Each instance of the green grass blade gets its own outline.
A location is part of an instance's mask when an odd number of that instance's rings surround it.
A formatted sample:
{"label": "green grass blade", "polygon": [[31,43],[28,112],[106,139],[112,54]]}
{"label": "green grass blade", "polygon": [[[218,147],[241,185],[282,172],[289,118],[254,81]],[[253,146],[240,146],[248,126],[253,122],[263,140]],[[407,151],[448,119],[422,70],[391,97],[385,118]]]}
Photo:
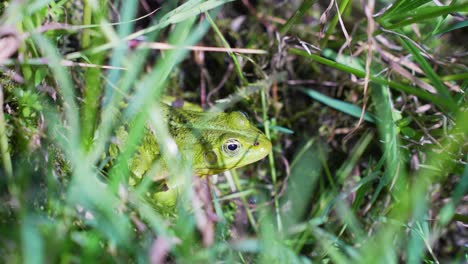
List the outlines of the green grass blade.
{"label": "green grass blade", "polygon": [[[323,39],[321,40],[320,45],[322,47],[326,47],[328,42],[329,38],[335,29],[337,24],[338,24],[339,18],[338,14],[335,14],[335,15],[329,24],[327,30]],[[349,4],[353,1],[345,0],[344,1],[340,1],[338,11],[340,14],[342,16],[348,8],[352,6],[352,5]]]}
{"label": "green grass blade", "polygon": [[243,73],[242,70],[241,66],[237,59],[236,55],[233,53],[229,44],[226,40],[213,20],[209,14],[210,13],[206,13],[206,16],[211,26],[221,40],[223,44],[223,46],[229,50],[228,53],[232,59],[232,60],[234,64],[238,75],[243,85],[249,84]]}
{"label": "green grass blade", "polygon": [[[300,88],[300,92],[301,91],[310,97],[330,107],[342,112],[359,119],[362,112],[361,108],[353,104],[332,98],[313,90],[304,88]],[[372,123],[376,122],[374,116],[366,111],[364,114],[364,120]]]}
{"label": "green grass blade", "polygon": [[[94,219],[88,223],[95,226],[111,240],[117,243],[125,243],[131,238],[130,233],[127,216],[119,215],[113,210],[119,202],[116,198],[98,179],[96,173],[91,167],[92,163],[88,161],[81,148],[80,139],[80,127],[78,115],[78,109],[75,99],[74,89],[69,76],[65,69],[61,64],[61,59],[53,45],[43,36],[39,35],[33,35],[33,39],[44,54],[50,61],[49,65],[60,87],[59,91],[64,101],[64,108],[66,123],[66,128],[59,121],[49,120],[53,125],[54,121],[58,126],[51,125],[51,131],[63,137],[63,139],[54,134],[53,136],[63,149],[72,164],[73,174],[68,192],[68,202],[73,205],[79,204],[94,214]],[[60,131],[63,133],[56,133]]]}
{"label": "green grass blade", "polygon": [[[396,82],[387,80],[383,78],[374,76],[370,76],[371,81],[381,85],[387,85],[391,88],[401,92],[404,92],[415,95],[423,99],[431,102],[435,104],[443,109],[449,109],[453,108],[453,105],[441,98],[435,95],[429,93],[422,89],[417,89],[413,87],[400,84]],[[336,69],[342,71],[353,74],[360,78],[365,78],[365,72],[334,61],[328,59],[314,54],[310,54],[303,50],[294,48],[290,48],[289,50],[291,53],[299,55],[313,60],[317,62],[328,66]]]}
{"label": "green grass blade", "polygon": [[431,2],[431,0],[400,0],[393,4],[391,8],[386,11],[379,19],[380,20],[387,20],[392,19],[396,16],[398,16],[402,14],[403,13],[407,14],[406,13],[414,11],[417,8],[429,2]]}
{"label": "green grass blade", "polygon": [[[378,117],[378,125],[380,141],[382,145],[385,164],[385,176],[379,181],[380,189],[375,189],[374,198],[378,195],[383,186],[387,186],[390,192],[394,192],[396,196],[405,191],[406,175],[406,167],[405,162],[402,158],[405,156],[401,153],[401,148],[398,134],[398,130],[392,116],[393,108],[392,103],[390,99],[388,87],[372,84],[371,94],[376,105],[376,113]],[[384,263],[394,258],[393,252],[387,252],[389,249],[385,247],[381,247],[374,241],[368,241],[363,249],[363,258],[368,261],[373,260],[379,263]],[[396,226],[390,227],[382,229],[383,233],[378,243],[390,243],[393,238],[390,234]]]}
{"label": "green grass blade", "polygon": [[281,200],[281,204],[290,203],[292,205],[284,216],[285,228],[287,230],[298,223],[306,211],[308,204],[308,202],[317,187],[317,183],[320,177],[321,167],[321,161],[318,157],[323,154],[319,152],[315,139],[311,139],[305,142],[303,147],[297,151],[291,164],[291,175],[288,182],[288,187],[286,195]]}
{"label": "green grass blade", "polygon": [[455,30],[460,29],[467,27],[468,27],[468,21],[462,21],[455,24],[449,26],[445,28],[443,28],[439,30],[432,34],[434,35],[438,35],[447,33]]}
{"label": "green grass blade", "polygon": [[442,16],[444,16],[453,12],[468,12],[468,4],[459,4],[457,5],[441,6],[422,8],[414,14],[399,14],[393,18],[399,22],[393,23],[394,24],[386,23],[384,27],[388,30],[399,28],[415,23],[419,23],[425,20]]}
{"label": "green grass blade", "polygon": [[61,58],[57,50],[47,38],[41,35],[34,34],[32,37],[34,41],[41,50],[43,54],[48,58],[49,66],[53,73],[59,85],[59,92],[64,101],[63,105],[64,105],[66,121],[69,127],[67,139],[70,141],[70,149],[77,150],[75,149],[80,149],[80,145],[79,141],[80,137],[80,127],[78,113],[79,113],[78,106],[75,100],[76,97],[75,90],[70,77],[65,67],[61,65]]}
{"label": "green grass blade", "polygon": [[420,53],[419,49],[413,45],[410,41],[405,39],[401,38],[400,39],[406,49],[411,52],[415,60],[427,76],[429,78],[439,94],[441,96],[446,100],[451,107],[449,108],[453,111],[455,109],[456,105],[455,101],[453,100],[447,87],[443,83],[441,79],[434,71],[427,61],[423,57]]}
{"label": "green grass blade", "polygon": [[35,216],[27,214],[24,214],[22,218],[22,224],[21,235],[22,245],[23,263],[36,264],[45,263],[44,246],[44,242],[41,236],[39,228],[40,220]]}
{"label": "green grass blade", "polygon": [[[6,125],[5,116],[3,108],[2,107],[2,111],[0,114],[0,151],[3,167],[3,169],[7,177],[11,180],[13,177],[13,171],[11,159],[9,142],[8,141]],[[1,84],[0,87],[0,105],[4,106],[4,94],[3,92],[4,88]]]}
{"label": "green grass blade", "polygon": [[316,1],[317,0],[304,0],[302,3],[294,13],[288,20],[279,30],[280,34],[284,35],[301,19],[302,19],[305,14],[311,7]]}
{"label": "green grass blade", "polygon": [[[152,32],[160,30],[170,25],[179,23],[188,19],[192,19],[196,15],[202,14],[233,0],[209,0],[209,1],[198,3],[192,7],[188,11],[185,5],[182,9],[180,6],[172,11],[163,16],[157,24],[138,31],[129,35],[125,37],[82,52],[77,52],[71,53],[66,56],[67,59],[74,59],[82,57],[84,54],[89,55],[105,51],[113,48],[123,42],[134,39],[141,36],[148,34]],[[193,0],[187,3],[197,2]]]}
{"label": "green grass blade", "polygon": [[463,175],[461,176],[459,184],[456,187],[451,196],[451,200],[442,208],[439,214],[439,225],[444,226],[450,223],[454,216],[456,212],[456,205],[460,202],[463,197],[468,191],[468,163],[464,169]]}

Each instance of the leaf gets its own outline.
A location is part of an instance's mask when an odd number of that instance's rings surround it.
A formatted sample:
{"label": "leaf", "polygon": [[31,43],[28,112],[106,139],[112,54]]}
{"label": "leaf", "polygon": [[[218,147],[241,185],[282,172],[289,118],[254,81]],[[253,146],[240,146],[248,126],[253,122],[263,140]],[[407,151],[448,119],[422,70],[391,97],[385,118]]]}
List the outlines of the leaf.
{"label": "leaf", "polygon": [[432,0],[400,0],[402,1],[398,1],[392,5],[392,7],[385,12],[381,17],[381,19],[389,20],[399,15],[408,13],[408,11],[412,11],[417,8],[431,1]]}
{"label": "leaf", "polygon": [[40,231],[40,218],[29,213],[24,215],[20,222],[21,222],[21,235],[23,255],[23,261],[26,263],[43,263],[45,258],[44,253],[44,241],[41,236]]}
{"label": "leaf", "polygon": [[449,91],[447,87],[443,83],[441,79],[434,71],[431,66],[423,57],[420,53],[419,49],[416,47],[409,41],[403,38],[400,38],[405,48],[406,49],[411,52],[415,61],[416,61],[427,76],[431,81],[440,96],[441,96],[450,103],[449,107],[453,112],[456,107],[456,103],[451,96]]}
{"label": "leaf", "polygon": [[468,26],[468,20],[466,21],[462,21],[453,25],[446,27],[448,28],[441,29],[433,34],[434,35],[438,35],[450,32],[451,31],[456,30],[461,28],[466,27]]}
{"label": "leaf", "polygon": [[444,16],[453,12],[468,12],[468,4],[458,4],[460,5],[438,6],[433,6],[421,8],[416,11],[412,12],[405,12],[399,13],[391,18],[396,21],[393,23],[384,23],[385,28],[389,30],[392,29],[398,28],[415,23],[419,23],[425,20],[442,16]]}
{"label": "leaf", "polygon": [[[435,104],[444,110],[450,108],[450,104],[442,98],[441,98],[422,89],[416,87],[405,85],[376,76],[371,75],[370,77],[372,82],[378,84],[383,85],[387,85],[391,88],[398,91],[407,93],[412,94],[420,98],[431,102]],[[303,50],[298,49],[294,48],[290,48],[289,51],[294,54],[307,58],[319,63],[323,64],[341,71],[349,73],[355,75],[360,78],[365,78],[365,72],[332,60],[323,57],[315,54],[310,54]]]}
{"label": "leaf", "polygon": [[291,164],[291,175],[288,181],[288,188],[285,195],[283,198],[282,203],[290,203],[293,205],[287,211],[284,218],[285,226],[290,226],[296,224],[307,209],[309,199],[317,187],[319,179],[320,180],[322,168],[321,157],[325,160],[326,153],[321,151],[320,145],[316,142],[314,138],[312,138],[300,145],[303,146],[295,153],[294,158]]}
{"label": "leaf", "polygon": [[272,130],[274,130],[284,134],[294,134],[294,131],[284,127],[275,125],[271,125],[270,128]]}
{"label": "leaf", "polygon": [[[361,108],[357,106],[350,103],[335,99],[334,99],[316,91],[309,89],[301,88],[299,89],[310,97],[337,110],[357,118],[360,118],[362,110]],[[371,113],[365,112],[364,116],[364,120],[373,123],[377,122],[375,118]]]}

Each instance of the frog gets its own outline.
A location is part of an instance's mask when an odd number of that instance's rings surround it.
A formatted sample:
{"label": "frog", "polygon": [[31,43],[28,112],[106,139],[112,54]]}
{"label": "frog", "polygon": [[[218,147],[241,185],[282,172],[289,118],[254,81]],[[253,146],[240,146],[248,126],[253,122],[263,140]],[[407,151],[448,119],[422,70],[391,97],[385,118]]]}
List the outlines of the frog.
{"label": "frog", "polygon": [[[176,107],[164,102],[159,104],[160,115],[167,126],[170,137],[174,140],[181,158],[187,161],[191,164],[193,176],[203,177],[222,173],[229,170],[242,167],[258,161],[266,157],[272,150],[272,145],[267,136],[250,121],[246,114],[238,111],[228,112],[204,112],[190,104],[185,107]],[[149,122],[145,127],[143,138],[134,156],[128,162],[129,170],[131,174],[130,185],[135,185],[147,176],[157,179],[168,174],[168,165],[162,156],[158,142],[158,134]],[[118,153],[125,144],[128,133],[126,128],[120,127],[116,134],[116,140],[111,146],[111,152]],[[147,175],[155,162],[159,162],[158,176]]]}

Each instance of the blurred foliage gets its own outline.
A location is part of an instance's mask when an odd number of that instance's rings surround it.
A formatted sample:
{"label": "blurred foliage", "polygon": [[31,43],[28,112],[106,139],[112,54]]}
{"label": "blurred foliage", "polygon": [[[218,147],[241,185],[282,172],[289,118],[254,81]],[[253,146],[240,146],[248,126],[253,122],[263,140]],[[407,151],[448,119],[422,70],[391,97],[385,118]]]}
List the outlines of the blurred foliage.
{"label": "blurred foliage", "polygon": [[[468,261],[466,244],[468,164],[468,55],[468,3],[464,1],[397,0],[363,1],[192,0],[184,1],[28,1],[0,2],[0,100],[3,110],[0,116],[0,263],[76,263],[80,262],[155,263],[175,262],[206,263],[462,263]],[[128,161],[134,154],[148,122],[156,129],[163,142],[170,143],[169,135],[160,121],[157,102],[166,95],[197,103],[206,110],[242,110],[271,138],[274,150],[264,161],[206,179],[192,179],[190,166],[168,151],[164,154],[170,165],[170,180],[182,183],[177,195],[145,176],[138,185],[130,185]],[[128,128],[128,145],[119,153],[112,153],[114,160],[109,164],[109,147],[122,124]],[[177,48],[160,51],[161,44],[170,44]],[[214,47],[226,49],[217,53]]]}

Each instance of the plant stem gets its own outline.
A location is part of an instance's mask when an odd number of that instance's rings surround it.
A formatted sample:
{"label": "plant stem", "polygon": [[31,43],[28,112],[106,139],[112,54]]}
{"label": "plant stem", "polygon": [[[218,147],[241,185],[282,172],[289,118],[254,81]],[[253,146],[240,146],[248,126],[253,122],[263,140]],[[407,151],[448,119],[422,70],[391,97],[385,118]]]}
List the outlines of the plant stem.
{"label": "plant stem", "polygon": [[[268,156],[269,160],[271,176],[272,180],[275,211],[278,228],[279,231],[282,231],[282,223],[281,216],[279,210],[279,204],[277,182],[277,176],[275,166],[275,162],[273,154],[273,151],[271,151]],[[265,134],[269,140],[270,139],[271,139],[269,126],[270,122],[267,115],[266,94],[266,85],[262,90],[261,94],[261,98],[263,117]]]}
{"label": "plant stem", "polygon": [[[92,21],[92,8],[89,2],[89,0],[85,0],[84,3],[83,16],[83,20],[82,22],[83,26],[91,25]],[[81,45],[83,49],[90,47],[91,43],[91,29],[84,29],[82,35]]]}
{"label": "plant stem", "polygon": [[235,66],[237,72],[242,84],[244,85],[248,83],[247,79],[245,77],[242,72],[242,69],[239,62],[238,61],[236,56],[232,51],[230,46],[226,39],[224,37],[214,21],[212,19],[208,12],[205,12],[206,17],[216,33],[221,40],[225,48],[229,49],[228,53],[231,57]]}
{"label": "plant stem", "polygon": [[330,36],[334,30],[338,22],[339,17],[339,14],[342,14],[343,14],[347,6],[348,6],[349,0],[345,0],[341,2],[340,3],[340,4],[338,12],[340,13],[335,14],[335,15],[330,23],[328,28],[325,34],[325,36],[322,40],[320,44],[320,47],[326,47]]}
{"label": "plant stem", "polygon": [[279,31],[281,35],[285,35],[292,27],[293,25],[297,23],[297,21],[303,17],[305,13],[309,10],[312,5],[314,4],[315,0],[305,0],[301,5],[288,20],[280,29]]}
{"label": "plant stem", "polygon": [[[248,205],[248,201],[246,200],[245,196],[241,196],[240,198],[243,205],[246,211],[247,217],[250,223],[250,224],[255,231],[258,232],[257,224],[252,212],[249,207]],[[236,171],[237,170],[231,170],[232,178],[234,182],[236,188],[240,193],[243,189],[240,183],[238,175]]]}
{"label": "plant stem", "polygon": [[9,151],[8,140],[6,133],[6,126],[3,109],[3,88],[4,87],[0,86],[0,106],[2,106],[2,110],[0,114],[0,153],[1,153],[4,170],[7,176],[10,180],[13,178],[13,172],[10,153]]}
{"label": "plant stem", "polygon": [[[100,102],[99,99],[101,95],[101,76],[102,70],[99,68],[87,68],[85,71],[85,83],[83,95],[84,101],[81,110],[82,117],[81,121],[82,125],[81,142],[85,150],[88,151],[92,144],[97,121],[98,110]],[[82,48],[86,49],[101,43],[102,39],[98,38],[94,38],[91,40],[91,29],[84,29],[82,36]],[[88,26],[92,24],[93,20],[93,11],[89,0],[84,0],[83,23],[84,26]],[[102,53],[89,58],[89,62],[99,65],[103,62],[104,58]],[[100,9],[95,11],[99,11],[94,14],[94,20],[99,21],[101,17]]]}

